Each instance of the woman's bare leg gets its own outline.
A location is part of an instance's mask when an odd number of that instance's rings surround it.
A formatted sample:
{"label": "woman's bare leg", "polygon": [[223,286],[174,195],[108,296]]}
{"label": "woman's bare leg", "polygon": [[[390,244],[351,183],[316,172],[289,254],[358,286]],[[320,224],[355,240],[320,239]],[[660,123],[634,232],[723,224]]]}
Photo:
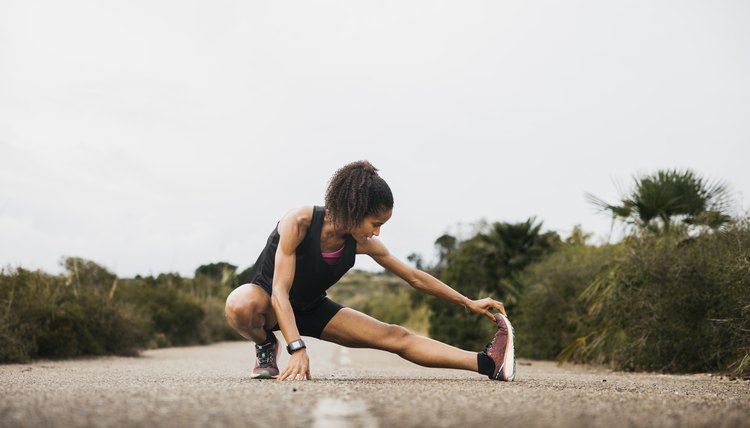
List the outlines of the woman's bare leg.
{"label": "woman's bare leg", "polygon": [[226,300],[225,313],[226,317],[231,327],[244,337],[257,343],[263,343],[266,339],[266,332],[274,327],[277,323],[276,318],[271,305],[271,299],[268,293],[258,285],[254,284],[244,284],[232,291]]}
{"label": "woman's bare leg", "polygon": [[350,308],[343,308],[328,322],[321,335],[321,339],[352,348],[363,347],[384,350],[397,354],[403,358],[420,365],[428,367],[453,368],[478,371],[477,353],[463,350],[423,336],[416,335],[405,328],[397,325],[387,324]]}

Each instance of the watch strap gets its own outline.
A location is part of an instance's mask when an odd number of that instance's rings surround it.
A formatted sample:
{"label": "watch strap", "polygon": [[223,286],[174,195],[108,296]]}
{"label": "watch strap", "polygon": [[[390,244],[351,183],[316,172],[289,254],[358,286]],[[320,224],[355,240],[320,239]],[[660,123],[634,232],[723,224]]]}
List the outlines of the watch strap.
{"label": "watch strap", "polygon": [[305,349],[306,347],[305,343],[300,339],[298,339],[291,342],[287,345],[287,350],[289,354],[291,354],[301,349]]}

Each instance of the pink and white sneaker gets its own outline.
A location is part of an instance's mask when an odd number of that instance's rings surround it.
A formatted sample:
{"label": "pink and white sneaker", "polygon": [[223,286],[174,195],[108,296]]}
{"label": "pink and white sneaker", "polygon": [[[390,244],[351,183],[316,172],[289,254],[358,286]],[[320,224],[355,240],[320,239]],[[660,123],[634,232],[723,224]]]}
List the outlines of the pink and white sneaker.
{"label": "pink and white sneaker", "polygon": [[495,317],[498,329],[493,339],[485,348],[483,353],[491,358],[494,363],[494,369],[492,374],[488,376],[491,379],[506,381],[512,381],[515,379],[516,369],[514,350],[514,342],[513,329],[508,318],[498,313]]}
{"label": "pink and white sneaker", "polygon": [[[262,345],[255,345],[256,355],[255,365],[251,374],[251,378],[258,379],[275,379],[279,374],[279,370],[277,364],[277,358],[280,344],[274,335],[273,341]],[[268,334],[272,335],[274,334],[268,331]]]}

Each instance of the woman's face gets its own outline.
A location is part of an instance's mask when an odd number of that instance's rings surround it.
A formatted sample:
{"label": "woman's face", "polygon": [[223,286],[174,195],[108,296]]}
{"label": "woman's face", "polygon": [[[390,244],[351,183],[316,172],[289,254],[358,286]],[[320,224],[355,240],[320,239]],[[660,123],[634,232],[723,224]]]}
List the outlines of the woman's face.
{"label": "woman's face", "polygon": [[363,242],[374,236],[379,236],[381,226],[387,222],[392,217],[392,208],[377,214],[367,216],[362,220],[358,226],[351,230],[351,235],[359,242]]}

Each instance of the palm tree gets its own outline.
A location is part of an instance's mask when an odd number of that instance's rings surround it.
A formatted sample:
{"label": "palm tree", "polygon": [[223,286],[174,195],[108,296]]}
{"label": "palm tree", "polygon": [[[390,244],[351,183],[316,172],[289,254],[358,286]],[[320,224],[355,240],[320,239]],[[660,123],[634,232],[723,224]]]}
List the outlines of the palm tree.
{"label": "palm tree", "polygon": [[521,291],[516,277],[526,266],[540,259],[551,250],[559,240],[559,236],[554,232],[541,233],[542,222],[537,222],[533,216],[524,222],[514,223],[494,223],[487,232],[479,235],[479,244],[484,254],[484,261],[487,272],[495,282],[495,290],[486,290],[495,292],[501,297],[510,303],[516,303]]}
{"label": "palm tree", "polygon": [[681,221],[687,225],[705,226],[715,230],[731,220],[728,212],[732,202],[728,186],[722,181],[711,181],[699,176],[690,170],[659,170],[654,174],[634,178],[635,186],[630,195],[622,198],[620,205],[610,204],[587,192],[586,197],[589,202],[605,211],[611,212],[613,219],[636,225],[637,227],[659,233],[668,233],[673,227],[675,221]]}
{"label": "palm tree", "polygon": [[[523,268],[541,258],[553,249],[560,240],[556,232],[541,232],[542,222],[537,223],[535,218],[531,218],[524,222],[516,223],[494,223],[468,240],[458,243],[453,236],[445,235],[439,238],[437,244],[446,251],[445,267],[440,272],[440,277],[463,294],[477,296],[491,296],[503,301],[507,310],[512,311],[522,290],[518,275]],[[461,347],[476,347],[486,343],[486,338],[491,332],[482,318],[466,312],[461,308],[437,299],[432,299],[427,302],[431,310],[430,323],[430,337]]]}

